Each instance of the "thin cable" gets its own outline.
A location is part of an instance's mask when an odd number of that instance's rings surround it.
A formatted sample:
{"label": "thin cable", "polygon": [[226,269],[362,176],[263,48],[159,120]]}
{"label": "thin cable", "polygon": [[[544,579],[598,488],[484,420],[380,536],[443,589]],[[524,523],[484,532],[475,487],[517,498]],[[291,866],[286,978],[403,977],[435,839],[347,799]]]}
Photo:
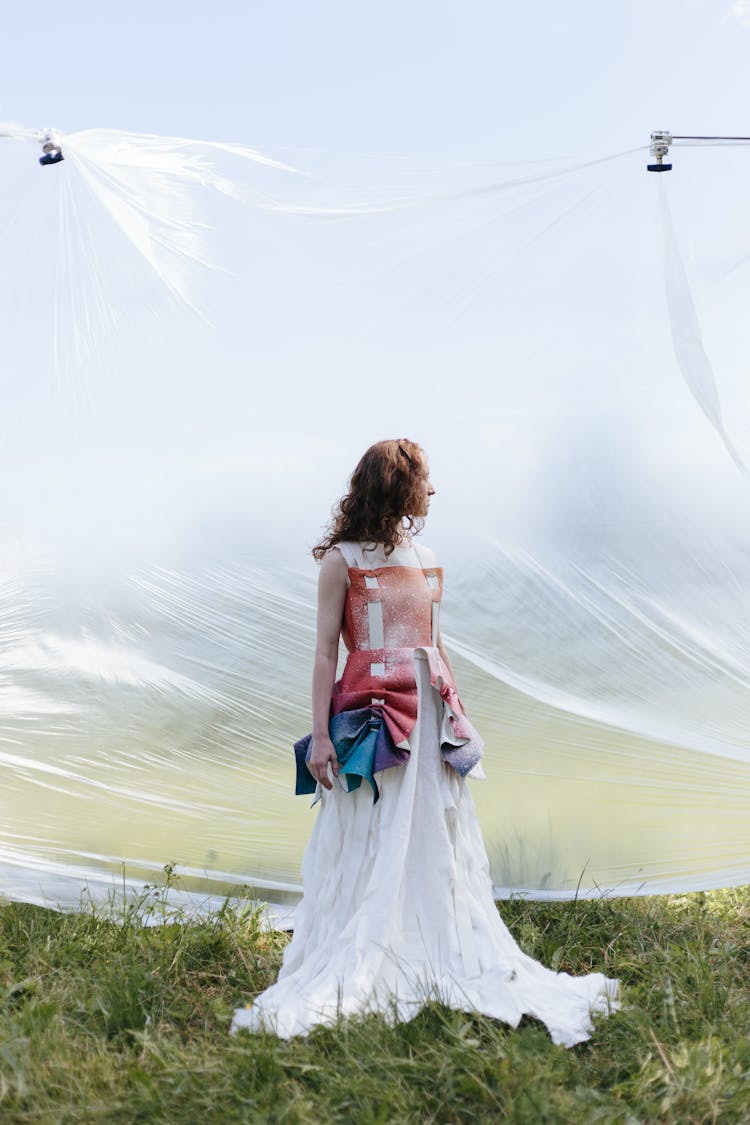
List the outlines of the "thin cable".
{"label": "thin cable", "polygon": [[676,135],[672,134],[672,140],[676,140],[680,139],[691,140],[716,141],[739,141],[750,142],[750,136],[704,136],[682,135]]}

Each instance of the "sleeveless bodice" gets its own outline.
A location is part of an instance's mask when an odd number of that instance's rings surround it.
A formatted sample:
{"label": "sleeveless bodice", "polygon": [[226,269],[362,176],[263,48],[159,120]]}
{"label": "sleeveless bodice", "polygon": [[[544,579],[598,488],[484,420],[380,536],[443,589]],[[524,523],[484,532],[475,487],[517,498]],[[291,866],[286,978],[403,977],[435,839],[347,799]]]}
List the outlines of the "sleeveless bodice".
{"label": "sleeveless bodice", "polygon": [[[443,706],[441,745],[444,760],[462,775],[472,771],[481,757],[483,743],[465,715],[451,672],[439,651],[439,609],[443,586],[442,568],[424,565],[426,551],[412,546],[398,548],[388,561],[381,548],[368,549],[366,545],[343,543],[337,546],[348,565],[348,584],[341,631],[348,653],[344,671],[332,690],[330,730],[343,770],[350,779],[364,777],[370,781],[377,799],[376,772],[406,763],[409,755],[409,739],[417,720],[419,702],[415,658],[428,661],[431,686],[440,694]],[[315,783],[302,767],[310,745],[308,736],[295,745],[298,761],[298,792],[311,792]],[[368,561],[384,565],[366,566]]]}
{"label": "sleeveless bodice", "polygon": [[439,609],[442,592],[442,569],[391,565],[372,569],[348,568],[349,586],[345,605],[342,635],[349,652],[437,646],[439,631]]}

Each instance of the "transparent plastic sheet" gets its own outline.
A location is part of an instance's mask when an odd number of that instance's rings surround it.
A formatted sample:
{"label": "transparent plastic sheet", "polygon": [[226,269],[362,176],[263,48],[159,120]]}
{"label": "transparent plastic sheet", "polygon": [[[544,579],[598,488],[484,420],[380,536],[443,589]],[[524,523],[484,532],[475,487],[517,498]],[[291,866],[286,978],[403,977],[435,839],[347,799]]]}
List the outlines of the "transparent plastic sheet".
{"label": "transparent plastic sheet", "polygon": [[750,454],[744,302],[750,233],[743,197],[749,150],[674,146],[672,174],[648,175],[645,150],[580,160],[464,165],[303,153],[242,156],[235,147],[106,134],[64,144],[65,164],[40,170],[26,136],[0,144],[8,220],[2,229],[6,413],[1,451],[4,527],[0,574],[3,787],[0,850],[1,886],[12,896],[75,906],[85,885],[98,896],[123,877],[137,887],[172,860],[196,900],[249,886],[255,895],[289,906],[299,894],[299,860],[314,814],[293,796],[292,741],[309,728],[308,686],[314,637],[315,568],[307,554],[361,449],[381,436],[409,434],[427,448],[438,493],[425,537],[447,567],[443,621],[463,699],[487,743],[486,782],[473,785],[498,889],[542,896],[675,891],[748,882],[750,845],[747,464]]}

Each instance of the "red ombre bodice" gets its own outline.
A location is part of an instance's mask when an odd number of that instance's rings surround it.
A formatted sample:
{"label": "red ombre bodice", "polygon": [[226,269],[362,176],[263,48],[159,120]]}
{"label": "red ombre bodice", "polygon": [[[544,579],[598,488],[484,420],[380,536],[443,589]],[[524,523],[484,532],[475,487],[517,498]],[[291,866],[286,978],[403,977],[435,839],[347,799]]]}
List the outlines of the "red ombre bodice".
{"label": "red ombre bodice", "polygon": [[[380,711],[396,746],[408,751],[408,739],[417,720],[418,696],[414,654],[420,649],[428,660],[432,686],[440,693],[446,708],[448,736],[446,740],[454,750],[470,742],[480,756],[481,741],[464,714],[452,675],[439,653],[439,610],[443,584],[443,569],[433,566],[388,564],[369,568],[351,563],[367,563],[367,554],[359,544],[340,544],[339,548],[348,564],[348,587],[341,630],[349,654],[341,677],[334,687],[331,708],[332,714],[372,707]],[[412,547],[416,561],[422,562],[422,552]]]}
{"label": "red ombre bodice", "polygon": [[348,568],[349,586],[345,605],[342,633],[348,652],[427,647],[436,646],[439,634],[439,609],[442,592],[442,569],[394,565],[370,569]]}

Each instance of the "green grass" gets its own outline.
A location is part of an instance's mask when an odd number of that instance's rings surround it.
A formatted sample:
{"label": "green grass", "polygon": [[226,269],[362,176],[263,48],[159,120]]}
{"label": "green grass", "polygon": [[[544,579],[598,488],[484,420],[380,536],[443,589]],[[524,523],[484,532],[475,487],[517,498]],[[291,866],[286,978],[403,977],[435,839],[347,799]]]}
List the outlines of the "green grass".
{"label": "green grass", "polygon": [[[594,1039],[571,1050],[553,1047],[541,1025],[526,1019],[515,1032],[492,1020],[428,1005],[414,1021],[391,1029],[372,1015],[286,1043],[265,1035],[228,1037],[232,1008],[273,981],[286,937],[263,932],[253,906],[228,907],[205,922],[144,927],[132,910],[119,923],[101,914],[64,915],[17,903],[0,906],[0,1121],[5,1125],[17,1122],[356,1122],[512,1122],[527,1123],[750,1122],[750,889],[672,897],[544,905],[516,901],[502,905],[502,913],[524,950],[548,964],[576,973],[599,968],[625,982],[625,1009],[599,1024]],[[160,891],[146,894],[146,905],[160,910]]]}

